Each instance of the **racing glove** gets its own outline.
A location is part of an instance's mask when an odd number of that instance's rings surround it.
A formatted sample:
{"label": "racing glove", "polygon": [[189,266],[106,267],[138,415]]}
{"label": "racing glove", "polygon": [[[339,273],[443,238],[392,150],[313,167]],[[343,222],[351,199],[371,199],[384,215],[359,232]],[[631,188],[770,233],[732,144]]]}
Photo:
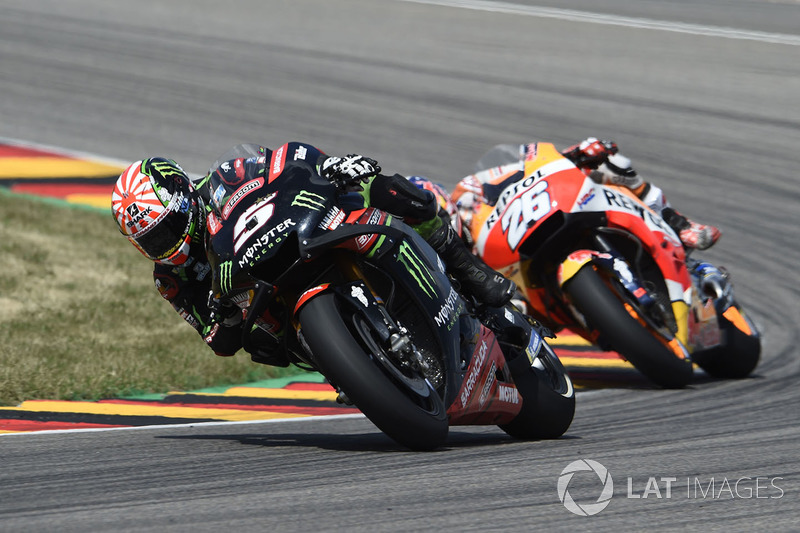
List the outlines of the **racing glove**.
{"label": "racing glove", "polygon": [[612,141],[600,140],[594,137],[590,137],[580,143],[565,150],[562,154],[573,162],[577,167],[584,168],[596,169],[602,164],[608,161],[609,156],[617,153],[618,149],[617,144]]}
{"label": "racing glove", "polygon": [[324,160],[320,168],[320,174],[337,186],[340,190],[355,191],[363,190],[362,183],[366,183],[380,172],[381,168],[375,160],[367,157],[355,154],[350,154],[344,157],[331,156]]}
{"label": "racing glove", "polygon": [[241,347],[241,325],[243,318],[242,309],[228,301],[221,301],[210,294],[208,304],[211,311],[208,321],[201,333],[206,344],[219,356],[233,356]]}

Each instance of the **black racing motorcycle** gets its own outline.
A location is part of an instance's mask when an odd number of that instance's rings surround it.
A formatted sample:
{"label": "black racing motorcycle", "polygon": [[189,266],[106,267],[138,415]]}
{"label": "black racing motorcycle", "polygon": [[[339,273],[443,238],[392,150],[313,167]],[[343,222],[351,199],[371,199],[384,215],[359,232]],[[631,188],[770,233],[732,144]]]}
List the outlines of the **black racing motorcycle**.
{"label": "black racing motorcycle", "polygon": [[314,165],[301,159],[284,160],[273,158],[264,174],[231,179],[227,161],[217,162],[210,172],[211,210],[207,216],[209,253],[214,271],[214,292],[219,299],[239,306],[245,317],[243,345],[249,353],[258,354],[265,345],[277,346],[289,364],[322,373],[338,392],[340,401],[357,406],[380,430],[399,443],[413,450],[429,450],[443,445],[451,425],[497,425],[513,437],[524,439],[557,438],[569,428],[575,411],[574,388],[559,359],[543,337],[550,334],[543,326],[511,308],[483,308],[459,294],[436,253],[413,229],[391,214],[372,208],[348,208],[348,195],[340,195],[334,185],[318,174]]}

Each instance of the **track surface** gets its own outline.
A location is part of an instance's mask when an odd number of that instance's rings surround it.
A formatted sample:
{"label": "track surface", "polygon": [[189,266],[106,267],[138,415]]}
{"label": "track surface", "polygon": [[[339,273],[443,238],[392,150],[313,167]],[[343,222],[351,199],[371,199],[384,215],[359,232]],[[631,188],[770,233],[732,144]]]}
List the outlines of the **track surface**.
{"label": "track surface", "polygon": [[[333,527],[350,530],[640,530],[645,529],[796,530],[800,509],[800,424],[797,263],[800,189],[800,49],[784,36],[798,33],[799,3],[707,0],[696,2],[520,2],[514,14],[388,0],[187,2],[24,1],[0,0],[0,134],[128,160],[160,154],[176,158],[191,172],[201,172],[232,143],[309,140],[331,153],[361,152],[376,157],[387,171],[424,174],[452,186],[491,145],[502,142],[549,140],[562,147],[591,134],[616,140],[644,175],[665,188],[674,204],[687,214],[719,224],[726,234],[707,257],[731,269],[739,296],[762,326],[766,337],[762,363],[753,379],[736,382],[703,381],[681,392],[625,387],[580,395],[576,420],[565,438],[553,442],[515,443],[497,429],[456,428],[445,451],[418,455],[399,450],[363,418],[68,434],[11,435],[0,439],[0,529],[7,531],[197,530],[240,529],[316,530]],[[591,459],[606,466],[614,479],[614,495],[607,508],[592,517],[577,517],[560,504],[555,486],[562,469],[577,459]],[[541,18],[533,8],[547,5],[660,22],[659,29],[588,23],[583,17]],[[758,33],[756,40],[671,31],[679,21]],[[577,503],[593,503],[600,493],[599,479],[578,473],[569,488]],[[642,498],[651,476],[659,482],[661,499],[651,490]],[[661,477],[675,477],[670,498]]]}

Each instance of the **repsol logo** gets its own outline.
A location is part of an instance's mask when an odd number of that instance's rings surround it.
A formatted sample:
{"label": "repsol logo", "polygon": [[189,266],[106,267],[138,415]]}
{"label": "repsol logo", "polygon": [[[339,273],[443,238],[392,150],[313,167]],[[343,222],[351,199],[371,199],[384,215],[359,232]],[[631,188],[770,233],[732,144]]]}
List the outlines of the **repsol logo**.
{"label": "repsol logo", "polygon": [[663,232],[668,232],[666,224],[662,218],[654,214],[651,210],[647,209],[642,205],[634,201],[624,194],[618,193],[609,189],[603,189],[604,195],[608,205],[623,209],[633,213],[637,215],[649,224],[658,228]]}
{"label": "repsol logo", "polygon": [[531,187],[538,178],[541,177],[541,171],[537,171],[537,172],[521,181],[516,183],[502,192],[495,206],[495,212],[501,212],[505,207],[510,199],[514,198],[521,190]]}

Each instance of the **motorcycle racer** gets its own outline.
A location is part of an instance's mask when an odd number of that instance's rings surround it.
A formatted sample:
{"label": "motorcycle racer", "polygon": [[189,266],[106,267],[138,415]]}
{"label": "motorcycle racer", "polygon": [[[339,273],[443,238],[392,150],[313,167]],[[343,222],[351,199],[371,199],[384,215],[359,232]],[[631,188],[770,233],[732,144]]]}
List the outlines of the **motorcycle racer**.
{"label": "motorcycle racer", "polygon": [[[632,167],[631,160],[619,152],[617,143],[591,137],[560,152],[571,161],[587,176],[597,183],[619,185],[627,188],[664,219],[675,231],[686,249],[707,249],[719,239],[721,233],[718,228],[692,221],[673,209],[660,188],[643,180]],[[453,192],[452,199],[457,205],[464,224],[471,229],[473,215],[485,204],[494,205],[500,194],[505,188],[523,177],[525,159],[535,156],[536,144],[510,145],[497,145],[481,159],[483,170],[462,179]]]}
{"label": "motorcycle racer", "polygon": [[[230,302],[215,300],[212,291],[212,268],[206,253],[206,242],[210,229],[206,220],[217,191],[210,190],[210,174],[194,180],[174,161],[160,156],[136,161],[125,169],[116,182],[111,199],[112,213],[122,234],[143,254],[154,262],[154,281],[162,297],[198,332],[218,356],[233,356],[241,347],[242,310]],[[418,232],[440,255],[449,273],[459,281],[464,291],[489,307],[500,307],[510,300],[516,289],[514,283],[500,275],[471,253],[439,214],[441,210],[434,195],[416,187],[403,176],[381,174],[381,168],[375,160],[359,155],[329,156],[309,143],[290,142],[274,150],[255,144],[236,145],[225,153],[213,166],[225,183],[238,184],[269,174],[272,162],[291,158],[304,160],[315,166],[319,174],[333,183],[354,209],[372,206],[402,218]],[[289,366],[285,355],[277,352],[275,339],[264,333],[257,344],[265,349],[252,355],[254,361],[279,366]]]}

